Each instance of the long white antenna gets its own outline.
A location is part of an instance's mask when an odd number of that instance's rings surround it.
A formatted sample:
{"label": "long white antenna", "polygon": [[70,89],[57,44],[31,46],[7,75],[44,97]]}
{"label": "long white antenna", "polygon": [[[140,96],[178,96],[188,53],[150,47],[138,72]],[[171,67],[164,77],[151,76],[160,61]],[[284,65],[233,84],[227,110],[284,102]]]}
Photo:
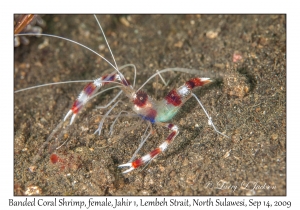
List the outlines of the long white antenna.
{"label": "long white antenna", "polygon": [[198,98],[194,93],[191,93],[192,95],[197,101],[203,110],[206,115],[208,119],[208,124],[212,126],[215,131],[216,132],[221,135],[225,136],[225,137],[229,138],[228,136],[224,134],[217,130],[217,129],[214,124],[213,125],[212,119],[208,114],[206,110],[199,99]]}
{"label": "long white antenna", "polygon": [[94,15],[94,16],[102,33],[107,45],[112,57],[115,64],[116,69],[118,73],[122,76],[127,85],[128,85],[128,84],[122,73],[118,70],[118,67],[113,54],[111,50],[110,46],[108,42],[104,32],[99,21],[98,20],[95,14]]}
{"label": "long white antenna", "polygon": [[105,40],[107,45],[112,57],[115,64],[115,66],[118,70],[117,64],[115,60],[114,56],[112,52],[109,44],[107,40],[104,32],[99,21],[98,20],[95,14],[94,15],[94,16],[100,29]]}
{"label": "long white antenna", "polygon": [[[101,55],[95,51],[84,45],[80,43],[67,38],[62,37],[54,35],[48,34],[38,34],[40,36],[45,36],[57,38],[65,40],[73,43],[85,48],[86,49],[92,52],[100,57],[116,70],[118,72],[119,72],[118,69],[105,58]],[[34,36],[32,35],[36,36],[37,34],[31,33],[28,33],[24,34],[17,34],[14,36]]]}
{"label": "long white antenna", "polygon": [[35,86],[22,89],[16,91],[13,93],[16,93],[32,89],[37,88],[48,86],[52,85],[63,84],[76,83],[80,83],[93,82],[93,80],[80,80],[76,81],[65,81],[61,82],[49,83]]}
{"label": "long white antenna", "polygon": [[143,82],[145,83],[141,86],[139,88],[137,91],[137,92],[143,88],[145,84],[146,84],[153,78],[157,75],[161,75],[159,74],[164,73],[170,71],[177,71],[187,73],[195,74],[199,74],[199,71],[194,69],[177,68],[167,68],[169,69],[159,70],[161,71],[156,71],[156,73],[152,75],[152,76],[148,78],[146,82]]}

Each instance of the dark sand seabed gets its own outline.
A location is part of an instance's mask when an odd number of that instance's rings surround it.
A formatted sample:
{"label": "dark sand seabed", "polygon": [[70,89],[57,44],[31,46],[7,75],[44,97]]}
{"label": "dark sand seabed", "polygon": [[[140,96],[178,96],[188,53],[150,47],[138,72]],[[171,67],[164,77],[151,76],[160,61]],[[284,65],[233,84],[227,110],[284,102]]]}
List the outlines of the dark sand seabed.
{"label": "dark sand seabed", "polygon": [[[105,111],[95,108],[107,103],[118,93],[118,89],[111,90],[92,100],[78,117],[74,125],[62,136],[62,141],[69,140],[56,153],[59,159],[56,164],[51,162],[47,149],[36,163],[32,161],[51,132],[67,112],[85,84],[80,83],[51,86],[14,94],[14,195],[205,195],[286,195],[286,15],[141,15],[119,16],[106,15],[98,16],[119,66],[129,63],[135,64],[137,68],[137,88],[157,70],[178,67],[202,70],[198,73],[203,77],[219,78],[214,84],[193,91],[200,99],[212,117],[217,128],[231,138],[226,138],[218,134],[208,125],[206,116],[194,99],[190,99],[171,122],[178,125],[180,133],[164,154],[160,155],[143,170],[137,170],[124,175],[118,165],[128,162],[137,147],[147,126],[143,120],[132,116],[122,117],[115,124],[113,136],[108,135],[110,127],[114,119],[106,119],[101,136],[93,135]],[[94,54],[74,44],[58,39],[46,37],[31,37],[29,45],[15,48],[15,69],[14,80],[15,90],[40,84],[63,81],[93,79],[109,72],[109,65]],[[82,16],[60,15],[51,16],[43,15],[47,25],[42,32],[70,38],[94,49],[108,59],[112,60],[93,15]],[[171,88],[178,87],[194,75],[170,72],[162,76],[170,83],[166,88],[157,78],[150,81],[143,89],[154,98],[162,99]],[[170,132],[166,129],[154,126],[156,133],[148,140],[138,155],[143,155],[161,144]],[[121,104],[114,109],[112,116],[123,110],[130,111],[131,105],[125,97],[121,99],[130,105]],[[124,75],[133,81],[133,70],[124,70]]]}

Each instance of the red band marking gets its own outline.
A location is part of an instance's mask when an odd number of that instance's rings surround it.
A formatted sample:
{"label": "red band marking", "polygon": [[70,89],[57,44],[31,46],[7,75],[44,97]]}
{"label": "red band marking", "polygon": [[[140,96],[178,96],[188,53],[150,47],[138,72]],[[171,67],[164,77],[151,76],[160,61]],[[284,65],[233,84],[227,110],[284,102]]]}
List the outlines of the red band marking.
{"label": "red band marking", "polygon": [[201,78],[194,78],[190,79],[190,80],[186,82],[186,86],[190,89],[194,89],[192,88],[197,87],[202,86],[211,82],[211,80],[201,80]]}
{"label": "red band marking", "polygon": [[146,105],[148,99],[148,95],[144,92],[142,91],[138,91],[136,94],[136,98],[134,100],[134,104],[141,108],[142,107]]}
{"label": "red band marking", "polygon": [[147,112],[146,116],[143,117],[147,120],[148,120],[153,123],[155,122],[155,118],[157,115],[157,111],[153,109],[150,109],[148,113]]}
{"label": "red band marking", "polygon": [[177,106],[181,105],[182,101],[181,103],[181,99],[180,97],[175,89],[174,89],[172,90],[171,90],[165,98],[169,104],[171,104],[175,106]]}
{"label": "red band marking", "polygon": [[[114,74],[112,75],[108,75],[102,76],[101,80],[106,81],[114,81],[115,80],[115,76],[117,75]],[[106,84],[108,82],[103,82],[103,84]]]}
{"label": "red band marking", "polygon": [[89,84],[85,86],[83,91],[89,96],[93,93],[96,87],[94,84],[95,83],[89,83]]}
{"label": "red band marking", "polygon": [[186,82],[186,86],[190,89],[193,89],[195,87],[202,86],[203,84],[203,83],[200,78],[194,78],[190,79],[190,80]]}
{"label": "red band marking", "polygon": [[143,164],[143,162],[141,158],[138,159],[133,162],[132,161],[132,166],[133,168],[137,168]]}
{"label": "red band marking", "polygon": [[175,131],[174,131],[166,138],[168,139],[166,139],[168,143],[170,143],[172,139],[173,139],[177,132]]}
{"label": "red band marking", "polygon": [[124,78],[123,80],[122,78],[122,81],[123,85],[128,86],[130,85],[130,82]]}
{"label": "red band marking", "polygon": [[82,107],[82,105],[78,100],[74,100],[76,101],[74,102],[72,108],[71,109],[74,114],[77,114]]}
{"label": "red band marking", "polygon": [[168,128],[171,129],[172,129],[172,128],[174,125],[170,123],[169,125],[168,123]]}
{"label": "red band marking", "polygon": [[149,153],[151,154],[149,154],[151,158],[155,157],[157,155],[161,152],[161,149],[159,148],[158,148],[154,149],[154,150]]}

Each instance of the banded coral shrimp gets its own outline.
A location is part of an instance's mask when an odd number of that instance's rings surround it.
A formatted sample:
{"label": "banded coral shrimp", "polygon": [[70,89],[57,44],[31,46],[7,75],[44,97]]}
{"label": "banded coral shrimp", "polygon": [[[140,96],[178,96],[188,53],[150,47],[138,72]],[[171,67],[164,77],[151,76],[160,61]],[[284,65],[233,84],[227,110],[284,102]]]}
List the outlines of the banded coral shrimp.
{"label": "banded coral shrimp", "polygon": [[[36,116],[33,118],[40,118],[40,124],[39,122],[38,124],[38,128],[36,128],[40,131],[36,133],[35,136],[31,135],[30,136],[31,140],[33,141],[34,139],[42,137],[44,139],[39,142],[39,144],[39,146],[41,141],[42,143],[45,139],[45,137],[49,136],[49,129],[48,132],[43,133],[42,129],[43,129],[48,126],[53,128],[55,127],[55,123],[59,122],[59,120],[61,120],[63,116],[58,114],[55,118],[57,119],[53,120],[53,124],[52,125],[47,121],[52,121],[53,117],[51,114],[45,114],[43,114],[48,112],[49,113],[49,109],[52,110],[53,113],[56,113],[61,111],[63,112],[60,112],[65,114],[66,109],[68,109],[70,108],[70,104],[68,103],[73,103],[69,101],[74,101],[76,98],[79,92],[82,90],[83,86],[84,85],[75,85],[78,86],[78,90],[74,91],[75,90],[71,90],[72,93],[66,93],[69,92],[62,89],[59,89],[61,88],[56,86],[55,85],[54,90],[50,90],[50,92],[53,91],[55,92],[50,94],[48,93],[46,89],[45,97],[44,101],[46,98],[49,98],[49,95],[54,98],[53,100],[50,100],[50,105],[48,104],[46,108],[46,112],[42,107],[41,111],[38,111],[39,108],[35,108],[27,111],[30,111],[28,112],[27,112],[29,116],[32,115]],[[104,162],[102,166],[99,166],[102,164],[98,163],[96,164],[97,166],[95,167],[92,162],[93,161],[89,161],[89,166],[84,166],[84,168],[85,170],[89,168],[94,168],[94,171],[98,171],[103,174],[104,177],[106,172],[109,176],[110,178],[103,178],[102,180],[106,180],[107,183],[103,184],[98,184],[103,187],[104,186],[109,186],[111,187],[107,187],[110,189],[109,193],[111,193],[114,191],[111,189],[114,189],[117,187],[114,185],[118,185],[120,181],[121,183],[120,178],[115,178],[117,177],[112,175],[112,174],[116,173],[116,171],[115,167],[119,165],[121,163],[123,163],[122,160],[124,161],[129,160],[132,154],[132,151],[134,151],[134,149],[131,149],[131,151],[127,150],[128,148],[128,147],[121,152],[123,153],[115,156],[117,157],[114,157],[113,153],[118,154],[114,152],[116,151],[111,151],[117,149],[108,148],[108,152],[107,150],[104,154],[103,152],[102,155],[106,155],[110,157],[108,161],[107,159],[105,164],[105,160]],[[91,113],[89,114],[90,116],[85,118],[84,114],[82,113],[81,113],[79,118],[81,119],[79,121],[77,118],[76,123],[78,123],[76,128],[68,133],[72,133],[68,135],[72,135],[74,139],[75,137],[77,142],[74,141],[73,144],[71,139],[69,142],[71,144],[77,145],[77,149],[75,147],[75,154],[77,151],[77,153],[83,150],[84,150],[85,153],[88,147],[79,147],[78,145],[83,145],[83,143],[90,142],[87,140],[96,141],[94,140],[98,137],[96,136],[94,136],[93,133],[95,131],[95,127],[91,128],[88,127],[88,119],[90,119],[92,114]],[[168,133],[170,132],[166,131],[161,135],[162,136],[158,138],[159,140],[149,147],[146,147],[143,151],[142,149],[140,153],[145,154],[150,151],[158,145],[162,142],[162,139],[164,139],[170,134]],[[73,57],[72,56],[80,56],[78,52],[77,54],[78,49],[75,46],[76,51],[71,57],[73,61],[74,60],[75,60],[81,63],[81,62],[85,64],[79,68],[82,68],[82,72],[86,73],[86,69],[93,69],[86,66],[88,62],[82,62],[82,60],[79,60]],[[31,129],[30,127],[31,125],[30,118],[26,123],[26,121],[20,124],[20,129],[18,130],[26,130]],[[59,49],[58,51],[57,49],[49,53],[47,48],[44,52],[42,49],[42,53],[48,54],[52,55],[48,57],[47,58],[52,59],[50,57],[54,55],[52,54],[58,53],[56,54],[60,53],[59,50],[63,50],[64,47],[59,47]],[[173,86],[176,88],[180,86],[186,81],[188,81],[189,78],[193,78],[190,76],[189,77],[183,78],[180,79],[180,82],[176,82],[176,85]],[[16,135],[20,135],[17,138],[18,141],[24,140],[24,144],[28,144],[29,143],[28,140],[25,140],[26,137],[22,136],[25,134],[20,134],[17,132],[16,131]],[[125,139],[125,141],[127,140],[126,144],[127,143],[134,140],[135,141],[136,141],[138,145],[139,141],[140,137],[135,137],[141,135],[134,135],[133,139],[132,137]],[[71,167],[75,168],[77,170],[82,170],[82,166],[81,165],[86,164],[84,160],[77,161],[81,163],[80,164],[80,166],[76,165]],[[35,101],[32,102],[35,104],[36,107],[42,106],[37,104],[43,101],[40,99],[40,95],[39,97],[33,97]],[[64,75],[59,75],[61,73],[58,73],[58,75],[54,76],[51,78],[55,81],[56,80],[63,80]],[[94,73],[96,74],[92,76],[90,75],[88,75],[89,80],[91,78],[95,78],[99,77],[99,72],[96,70]],[[33,64],[40,68],[42,67],[41,62],[39,61],[37,61]],[[75,136],[81,136],[80,137],[81,139],[82,135],[84,135],[89,136],[84,139],[86,140],[79,140],[79,144],[78,141],[79,138]],[[90,130],[92,130],[91,135],[85,133],[86,134],[81,134],[85,132],[83,131],[87,129]],[[66,99],[66,95],[62,96],[58,96],[59,94],[57,93],[61,93],[69,95],[69,99]],[[20,68],[26,68],[26,66],[24,63],[20,63],[22,64],[19,64]],[[91,176],[93,173],[91,169],[88,170],[91,170],[85,173],[86,174],[90,174],[87,176]],[[203,124],[207,124],[207,120],[205,115],[202,115],[203,118],[205,123]],[[92,148],[89,144],[89,146],[91,150],[90,153],[95,148],[98,146],[92,146]],[[25,152],[29,150],[28,149],[28,147],[24,147],[27,148],[27,149],[24,149],[17,151],[23,153],[20,151],[24,150]],[[102,145],[106,143],[104,143],[100,141],[100,148],[103,148],[103,146]],[[47,167],[48,164],[45,164],[43,171],[44,172],[48,170],[44,168]],[[177,46],[183,44],[180,42],[178,42],[174,44]],[[117,124],[116,123],[115,132],[121,127],[116,127],[119,125]],[[99,61],[100,60],[99,58],[98,62],[101,62],[101,66],[102,64],[107,65],[103,61]],[[32,142],[34,145],[35,148],[39,147],[37,145],[38,143],[34,143]],[[106,20],[103,20],[101,17],[100,19],[100,20],[103,25],[103,21],[105,23]],[[25,97],[30,99],[28,100],[32,100],[30,95],[29,93],[29,97],[28,95]],[[188,46],[187,45],[186,54],[190,50]],[[65,45],[60,43],[62,43],[64,43],[60,41],[58,42],[59,44],[57,45]],[[110,44],[112,48],[114,45],[115,43],[113,42],[109,42],[114,44]],[[23,112],[25,111],[23,109],[22,112],[23,117],[26,116]],[[211,131],[210,132],[214,133],[214,132],[211,128],[207,130]],[[78,132],[77,132],[73,130],[77,130],[76,129],[82,130]],[[34,92],[31,94],[35,95],[38,93]],[[119,113],[117,112],[123,109],[117,109],[116,112]],[[56,60],[52,58],[53,60],[50,61],[56,62]],[[146,77],[151,77],[149,76],[153,74],[153,72]],[[46,126],[41,123],[41,122],[42,122],[48,125]],[[131,53],[129,52],[125,50],[126,53],[129,54]],[[66,68],[65,63],[64,63],[63,68]],[[137,64],[137,69],[141,68],[138,65]],[[68,75],[66,76],[70,76],[70,72],[66,74]],[[165,95],[163,94],[159,97],[164,97]],[[105,99],[105,102],[109,101],[109,99]],[[105,56],[106,58],[109,57],[109,54]],[[95,110],[95,112],[93,111],[95,113],[99,111],[100,110]],[[94,126],[95,124],[97,129],[97,123],[94,123]],[[74,147],[69,145],[68,147],[70,148]],[[101,158],[98,158],[98,160],[102,158],[103,159],[104,159],[101,155]],[[74,40],[78,40],[78,36],[77,39],[75,37]],[[136,39],[135,42],[138,42],[138,39]],[[90,157],[92,160],[93,158],[96,159],[94,157]],[[101,71],[101,75],[106,75],[102,73]],[[169,92],[167,91],[164,93],[166,94]],[[127,160],[126,158],[124,155],[128,156],[127,157]],[[45,44],[48,41],[44,41]],[[86,58],[89,60],[90,62],[90,58]],[[141,74],[141,72],[138,72],[138,74]],[[143,84],[143,82],[140,82],[140,84]],[[193,120],[195,122],[199,120]],[[41,171],[40,167],[39,169],[36,169]],[[77,184],[78,187],[81,184]],[[113,163],[116,161],[118,163]],[[117,63],[120,63],[118,60]],[[55,97],[57,97],[56,100],[55,100]],[[17,113],[16,116],[18,119]],[[76,132],[76,134],[74,133],[71,132]],[[36,152],[36,149],[33,150]],[[106,169],[102,168],[105,167],[106,167]],[[91,22],[93,21],[95,20],[91,20]],[[46,58],[42,58],[42,59],[46,59]],[[19,106],[23,106],[21,105],[19,104]],[[200,111],[200,107],[198,107],[199,109]],[[15,110],[15,112],[19,112],[17,111]],[[181,123],[179,124],[183,124],[185,123]],[[168,48],[169,46],[165,47]],[[42,71],[39,72],[43,73]],[[112,186],[108,185],[111,184]],[[153,82],[152,85],[154,85]],[[47,100],[48,102],[49,100],[49,99]],[[96,152],[99,153],[99,151]],[[76,156],[76,155],[77,154],[73,155]],[[88,159],[87,156],[86,159]],[[86,158],[81,158],[84,159],[85,159]],[[114,177],[112,178],[111,178],[112,176]],[[86,185],[86,184],[87,183],[83,184]],[[113,34],[112,31],[111,33]],[[125,37],[126,39],[126,34]],[[43,39],[46,40],[48,39]],[[60,63],[58,64],[61,65]],[[60,78],[55,78],[58,77]],[[49,115],[51,116],[46,116]],[[206,126],[209,127],[211,126]],[[142,133],[144,132],[139,132]],[[217,134],[212,134],[215,135]],[[124,147],[124,142],[123,145]],[[19,147],[14,147],[17,148]],[[69,149],[68,151],[70,152]],[[98,153],[97,156],[99,155]],[[160,169],[163,170],[165,169]],[[95,27],[97,27],[96,25]],[[81,41],[80,43],[82,43]],[[163,60],[162,62],[164,62]],[[126,63],[128,63],[127,61]],[[153,63],[152,65],[154,65]],[[72,68],[71,66],[70,68]],[[68,71],[70,71],[69,69]],[[42,89],[41,91],[43,91]],[[50,95],[52,94],[52,96]],[[20,103],[19,101],[18,103]],[[91,102],[90,104],[92,104]],[[36,121],[38,121],[37,119]],[[214,123],[216,123],[215,121]],[[29,123],[30,125],[28,125]],[[114,139],[113,141],[115,141]],[[120,149],[119,147],[118,149]],[[118,180],[116,179],[120,179]],[[106,187],[105,189],[107,189]],[[72,73],[73,75],[73,72]],[[56,104],[57,103],[59,104]],[[64,105],[61,105],[62,104]],[[65,111],[62,111],[63,110]],[[94,137],[91,137],[92,136]],[[83,142],[80,142],[81,141]],[[99,144],[99,141],[98,142]],[[153,146],[154,145],[156,146]],[[72,173],[72,170],[71,171]],[[53,171],[52,172],[53,174]],[[86,190],[86,187],[85,188]],[[103,193],[103,190],[102,191]]]}

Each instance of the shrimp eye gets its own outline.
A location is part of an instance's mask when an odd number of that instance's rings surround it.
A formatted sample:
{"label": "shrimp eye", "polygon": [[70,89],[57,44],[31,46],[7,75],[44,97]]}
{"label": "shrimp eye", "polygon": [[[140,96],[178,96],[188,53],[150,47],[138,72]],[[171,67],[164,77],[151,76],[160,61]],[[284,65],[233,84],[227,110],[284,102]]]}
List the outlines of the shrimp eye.
{"label": "shrimp eye", "polygon": [[134,104],[138,106],[138,107],[142,107],[146,105],[148,99],[148,95],[144,92],[142,91],[138,91],[136,94],[136,96],[134,100]]}

